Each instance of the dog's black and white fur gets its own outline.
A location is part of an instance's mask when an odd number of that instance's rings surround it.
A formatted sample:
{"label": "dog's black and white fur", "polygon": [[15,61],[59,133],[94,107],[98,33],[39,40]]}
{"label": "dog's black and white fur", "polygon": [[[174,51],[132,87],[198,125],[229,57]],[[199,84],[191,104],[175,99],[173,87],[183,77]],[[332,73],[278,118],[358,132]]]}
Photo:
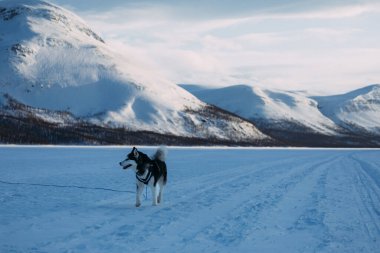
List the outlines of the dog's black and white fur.
{"label": "dog's black and white fur", "polygon": [[[158,149],[152,159],[142,152],[137,150],[135,146],[124,161],[120,162],[120,166],[122,166],[124,170],[131,167],[135,168],[136,174],[136,183],[137,187],[136,192],[136,207],[139,207],[141,204],[141,195],[145,186],[145,185],[150,187],[152,192],[152,204],[156,205],[163,202],[163,189],[166,184],[167,180],[167,169],[165,161],[166,151],[163,147]],[[159,192],[157,197],[157,184],[159,187]]]}

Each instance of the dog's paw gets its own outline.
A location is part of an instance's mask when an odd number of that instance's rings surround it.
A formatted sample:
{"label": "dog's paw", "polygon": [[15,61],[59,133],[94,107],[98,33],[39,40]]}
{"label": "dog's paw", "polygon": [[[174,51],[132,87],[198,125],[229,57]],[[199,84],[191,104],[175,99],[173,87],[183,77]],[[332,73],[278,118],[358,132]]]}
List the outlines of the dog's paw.
{"label": "dog's paw", "polygon": [[140,207],[141,205],[141,203],[136,203],[135,205],[136,207]]}

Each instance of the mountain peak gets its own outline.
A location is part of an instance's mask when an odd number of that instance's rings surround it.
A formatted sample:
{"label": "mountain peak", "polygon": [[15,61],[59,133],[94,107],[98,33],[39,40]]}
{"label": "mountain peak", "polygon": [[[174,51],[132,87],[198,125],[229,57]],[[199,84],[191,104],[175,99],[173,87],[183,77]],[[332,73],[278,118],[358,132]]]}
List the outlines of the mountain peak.
{"label": "mountain peak", "polygon": [[0,86],[17,86],[26,92],[33,92],[37,87],[42,88],[58,86],[62,87],[83,85],[96,82],[105,76],[117,71],[111,67],[115,64],[109,60],[109,50],[105,45],[103,39],[90,29],[82,19],[73,13],[62,8],[44,1],[36,0],[8,0],[0,2],[0,62],[5,63],[0,70]]}
{"label": "mountain peak", "polygon": [[183,136],[204,138],[211,137],[234,140],[245,139],[263,139],[268,138],[255,128],[253,124],[238,117],[218,110],[205,104],[183,89],[153,71],[137,66],[138,61],[112,49],[75,14],[58,6],[39,0],[8,0],[0,2],[0,98],[0,109],[7,108],[7,100],[35,109],[39,108],[49,111],[70,113],[73,117],[106,127],[123,127],[137,131],[148,131]]}
{"label": "mountain peak", "polygon": [[356,97],[364,95],[375,91],[380,91],[380,84],[374,84],[370,85],[354,90],[338,96],[344,96],[348,98],[353,99]]}
{"label": "mountain peak", "polygon": [[[81,18],[70,12],[58,6],[44,1],[38,0],[8,0],[0,2],[0,21],[7,22],[17,22],[23,24],[27,24],[30,29],[35,32],[42,32],[41,29],[33,30],[40,25],[46,26],[46,21],[53,24],[53,26],[57,26],[57,24],[67,32],[74,33],[78,31],[85,34],[89,37],[98,41],[104,43],[104,40],[90,29]],[[25,21],[24,18],[33,19]],[[52,31],[46,30],[44,31],[48,33]]]}

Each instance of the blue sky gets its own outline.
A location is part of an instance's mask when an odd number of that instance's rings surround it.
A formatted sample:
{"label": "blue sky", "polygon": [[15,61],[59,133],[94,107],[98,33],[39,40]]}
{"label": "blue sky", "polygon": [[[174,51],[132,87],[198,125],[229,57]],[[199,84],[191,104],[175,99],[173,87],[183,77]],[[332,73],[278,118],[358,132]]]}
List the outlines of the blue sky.
{"label": "blue sky", "polygon": [[380,31],[377,26],[380,22],[380,0],[314,0],[252,1],[214,0],[204,1],[164,0],[160,1],[146,0],[80,0],[52,0],[50,1],[73,11],[81,17],[112,46],[129,55],[131,60],[141,63],[148,68],[152,68],[176,83],[192,83],[219,86],[244,83],[271,88],[318,91],[329,93],[341,92],[371,84],[380,82]]}

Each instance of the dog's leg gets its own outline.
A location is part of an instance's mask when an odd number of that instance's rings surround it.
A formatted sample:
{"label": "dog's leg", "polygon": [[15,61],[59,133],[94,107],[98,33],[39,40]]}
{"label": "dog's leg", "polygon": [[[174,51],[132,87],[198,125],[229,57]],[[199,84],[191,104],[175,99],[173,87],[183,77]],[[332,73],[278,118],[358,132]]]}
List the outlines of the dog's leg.
{"label": "dog's leg", "polygon": [[144,188],[144,184],[140,182],[137,182],[136,185],[137,189],[136,190],[136,207],[142,206],[141,205],[141,196]]}
{"label": "dog's leg", "polygon": [[159,185],[159,191],[158,198],[157,200],[158,204],[162,203],[163,199],[163,190],[164,184],[162,179],[160,179],[159,183],[158,181]]}
{"label": "dog's leg", "polygon": [[151,187],[152,195],[152,205],[155,206],[157,205],[157,191],[156,186],[152,185],[149,187]]}

